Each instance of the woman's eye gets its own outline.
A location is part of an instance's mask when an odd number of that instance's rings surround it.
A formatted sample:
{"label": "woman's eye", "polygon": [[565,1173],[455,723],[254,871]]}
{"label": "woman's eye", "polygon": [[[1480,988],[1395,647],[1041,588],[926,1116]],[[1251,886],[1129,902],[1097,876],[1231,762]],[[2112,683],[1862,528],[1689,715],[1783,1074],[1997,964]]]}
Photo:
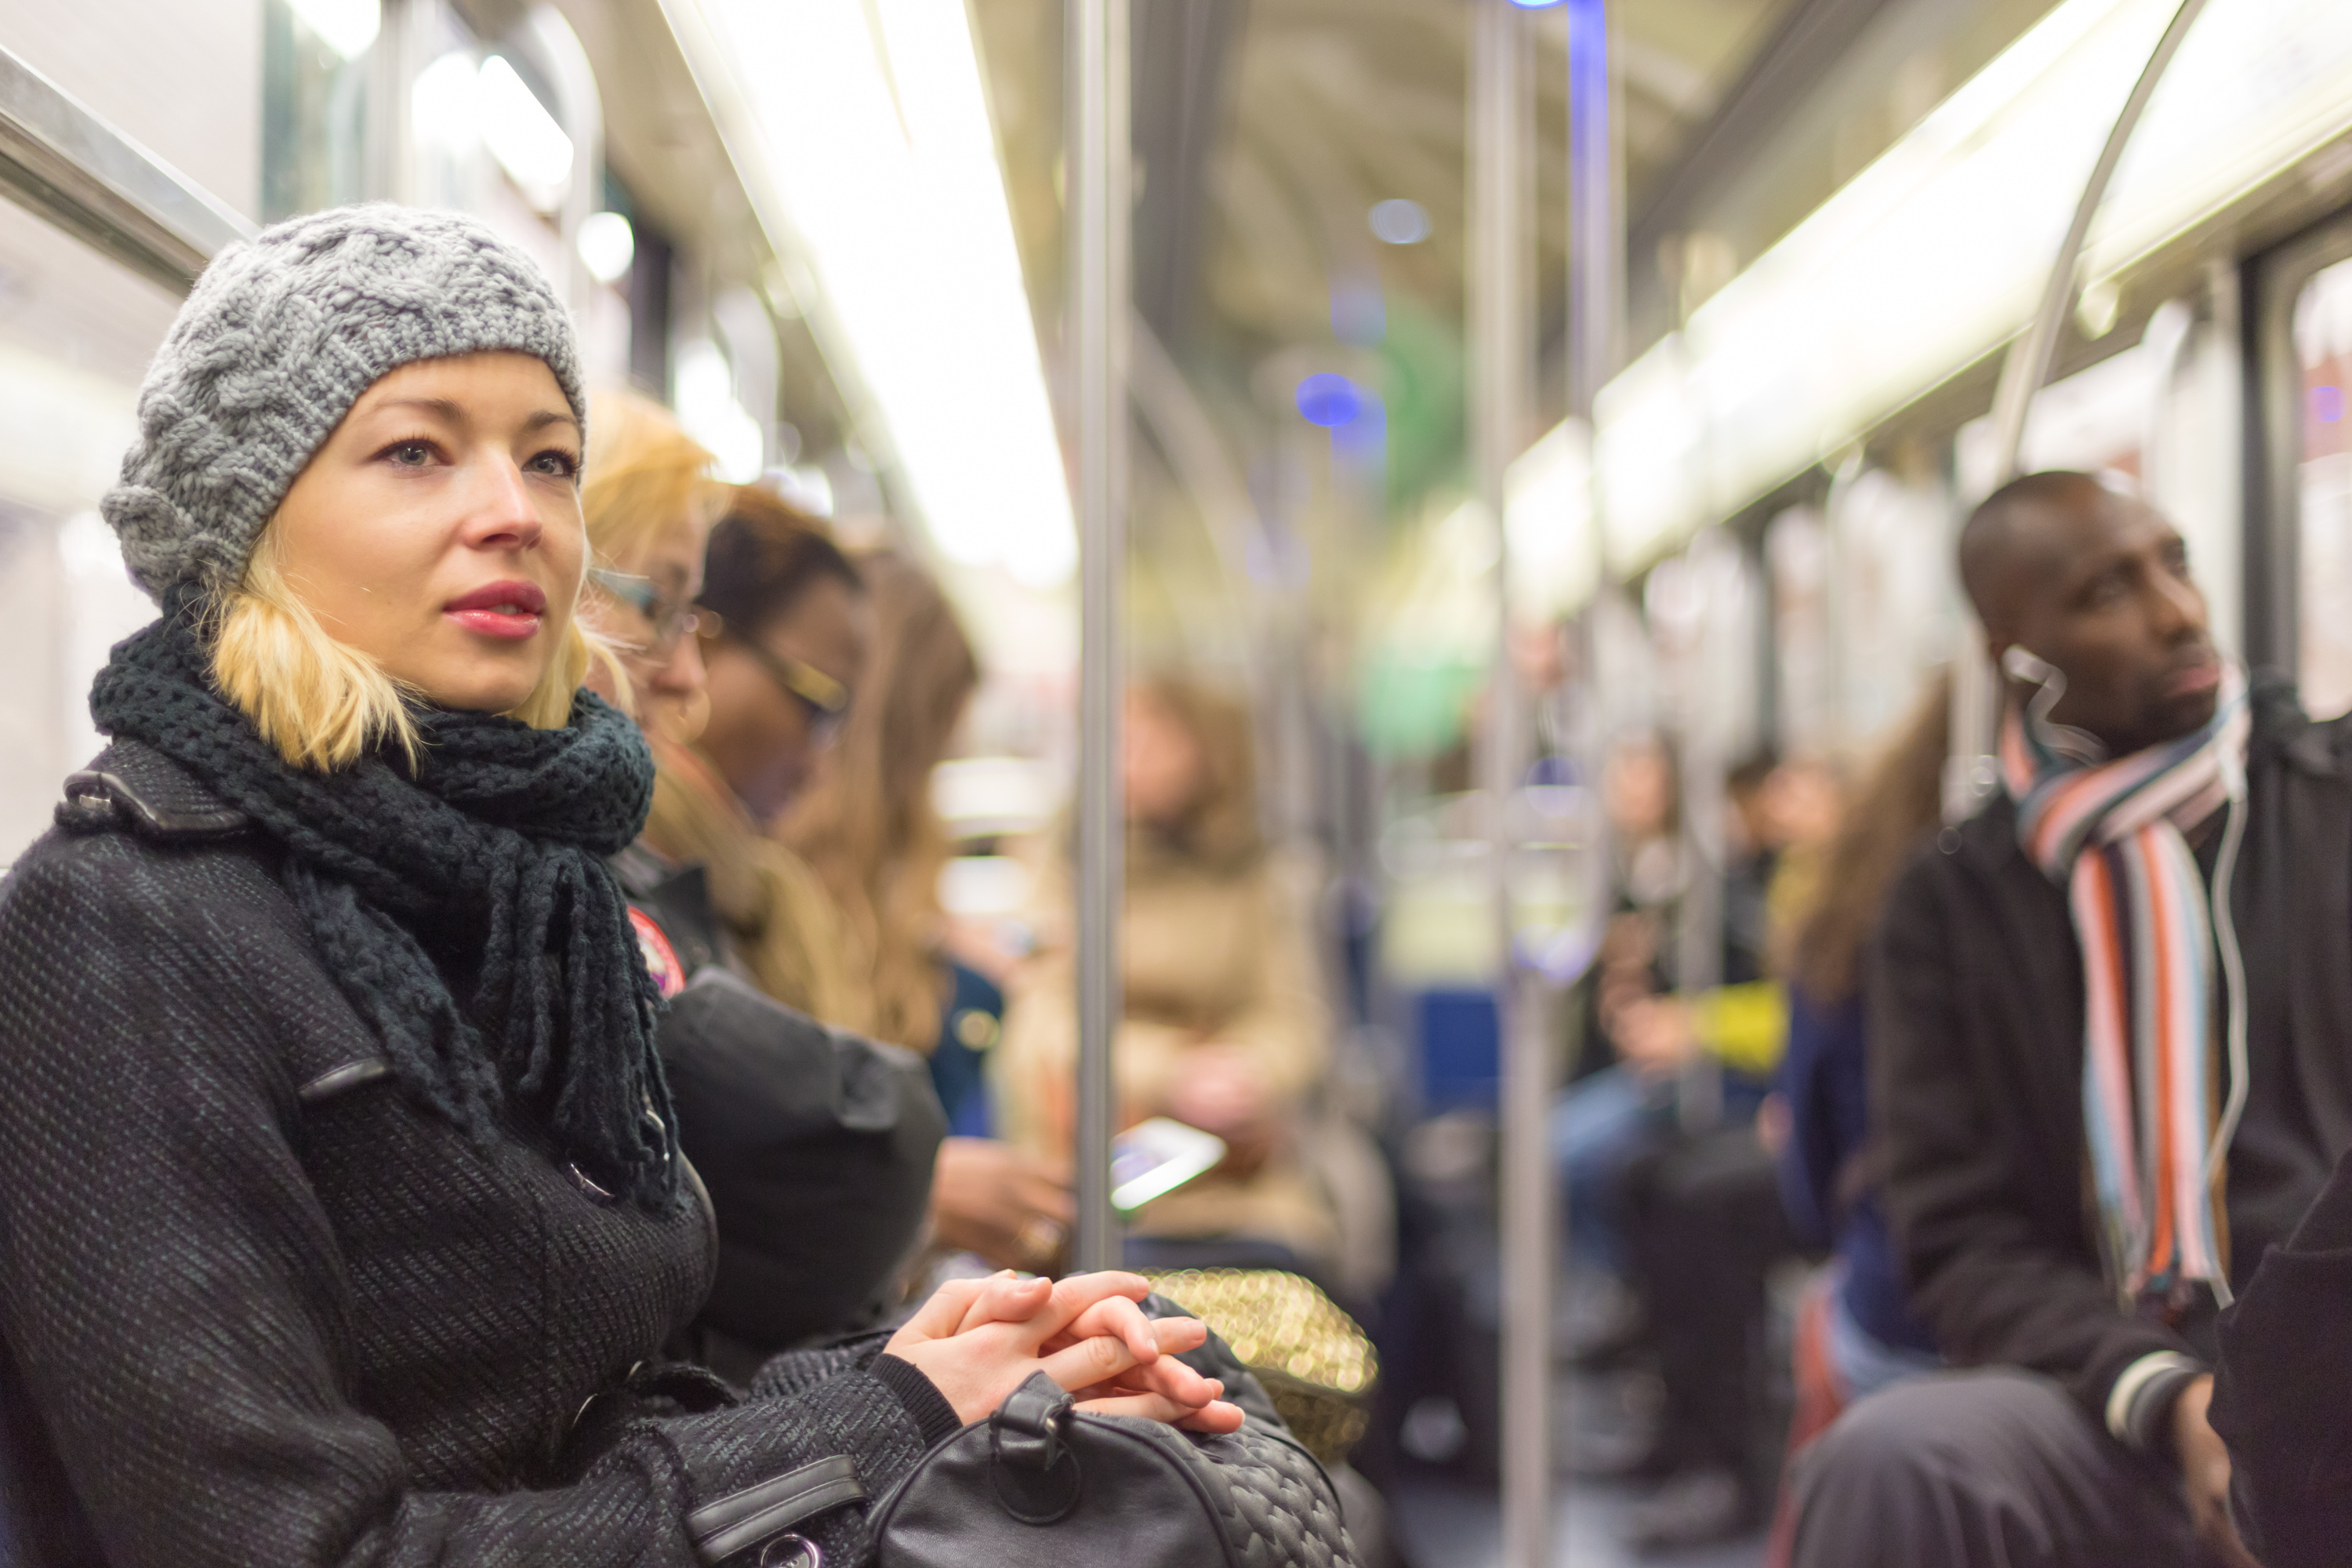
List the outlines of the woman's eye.
{"label": "woman's eye", "polygon": [[432,460],[434,454],[431,445],[423,441],[405,441],[395,445],[387,449],[384,456],[396,466],[423,467]]}
{"label": "woman's eye", "polygon": [[579,461],[570,453],[557,449],[551,449],[531,459],[530,466],[534,471],[555,477],[571,478],[578,474]]}

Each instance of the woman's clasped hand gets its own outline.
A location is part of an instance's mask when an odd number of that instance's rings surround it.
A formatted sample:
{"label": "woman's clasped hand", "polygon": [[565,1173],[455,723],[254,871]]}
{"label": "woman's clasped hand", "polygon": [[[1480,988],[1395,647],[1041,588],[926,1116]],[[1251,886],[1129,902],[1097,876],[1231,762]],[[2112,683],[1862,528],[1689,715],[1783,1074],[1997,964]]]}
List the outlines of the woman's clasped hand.
{"label": "woman's clasped hand", "polygon": [[1241,1408],[1223,1399],[1224,1386],[1175,1358],[1205,1343],[1207,1329],[1193,1318],[1149,1319],[1138,1305],[1150,1288],[1142,1277],[1116,1270],[1072,1276],[1057,1282],[1005,1273],[947,1283],[887,1342],[887,1352],[923,1372],[967,1425],[985,1417],[1027,1379],[1041,1370],[1076,1395],[1079,1409],[1095,1414],[1140,1416],[1205,1433],[1230,1433],[1244,1425]]}

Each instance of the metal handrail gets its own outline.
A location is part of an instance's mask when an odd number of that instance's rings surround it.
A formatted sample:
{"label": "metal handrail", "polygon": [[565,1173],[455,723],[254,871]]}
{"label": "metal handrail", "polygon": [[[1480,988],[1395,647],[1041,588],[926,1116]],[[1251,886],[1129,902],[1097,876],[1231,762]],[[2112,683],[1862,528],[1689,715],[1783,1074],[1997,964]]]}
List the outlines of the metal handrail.
{"label": "metal handrail", "polygon": [[17,56],[0,47],[0,192],[131,268],[176,292],[186,293],[212,257],[234,241],[251,238],[257,231],[252,223],[103,120]]}
{"label": "metal handrail", "polygon": [[[2016,475],[2026,420],[2033,399],[2046,380],[2061,329],[2077,294],[2079,262],[2094,217],[2153,92],[2203,7],[2206,0],[2182,0],[2122,107],[2095,164],[2053,264],[2035,317],[2005,359],[1991,413],[1996,456],[1995,486]],[[1992,791],[1998,779],[1991,751],[2000,707],[2000,681],[1985,654],[1981,628],[1972,616],[1966,616],[1956,658],[1949,751],[1944,786],[1944,813],[1948,824],[1966,820]]]}

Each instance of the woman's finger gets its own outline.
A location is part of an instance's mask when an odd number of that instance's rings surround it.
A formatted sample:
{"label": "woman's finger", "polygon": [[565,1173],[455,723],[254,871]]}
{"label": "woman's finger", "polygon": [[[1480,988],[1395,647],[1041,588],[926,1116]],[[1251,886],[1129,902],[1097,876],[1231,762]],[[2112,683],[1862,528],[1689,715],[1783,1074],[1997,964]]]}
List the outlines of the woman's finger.
{"label": "woman's finger", "polygon": [[1227,1434],[1240,1430],[1246,1421],[1245,1413],[1236,1405],[1221,1400],[1211,1404],[1175,1422],[1181,1428],[1209,1434]]}
{"label": "woman's finger", "polygon": [[1022,1322],[1029,1321],[1051,1298],[1051,1282],[1038,1277],[1022,1277],[1008,1268],[977,1282],[980,1288],[966,1308],[954,1332],[961,1333],[991,1322]]}
{"label": "woman's finger", "polygon": [[1150,1292],[1150,1283],[1138,1275],[1114,1270],[1069,1276],[1054,1285],[1051,1302],[1025,1323],[1035,1334],[1038,1344],[1067,1330],[1078,1318],[1105,1300],[1120,1298],[1138,1302]]}
{"label": "woman's finger", "polygon": [[942,1339],[959,1332],[966,1313],[989,1280],[983,1279],[952,1279],[941,1284],[898,1331],[926,1339]]}
{"label": "woman's finger", "polygon": [[1198,1409],[1187,1408],[1156,1394],[1118,1395],[1078,1403],[1077,1408],[1089,1414],[1136,1416],[1204,1433],[1218,1434],[1237,1431],[1244,1422],[1244,1413],[1235,1405],[1220,1401]]}
{"label": "woman's finger", "polygon": [[1123,1385],[1163,1394],[1181,1404],[1195,1406],[1202,1405],[1222,1394],[1223,1385],[1216,1380],[1208,1378],[1175,1358],[1168,1355],[1150,1363],[1138,1364],[1118,1375],[1118,1381]]}
{"label": "woman's finger", "polygon": [[[1137,1363],[1133,1353],[1122,1340],[1108,1335],[1087,1339],[1043,1357],[1037,1364],[1066,1390],[1084,1389],[1123,1377],[1135,1381]],[[1150,1386],[1161,1386],[1157,1381]]]}
{"label": "woman's finger", "polygon": [[1075,1341],[1105,1335],[1118,1338],[1129,1346],[1139,1362],[1154,1361],[1166,1346],[1154,1321],[1147,1318],[1138,1303],[1123,1296],[1113,1296],[1087,1310],[1058,1337]]}

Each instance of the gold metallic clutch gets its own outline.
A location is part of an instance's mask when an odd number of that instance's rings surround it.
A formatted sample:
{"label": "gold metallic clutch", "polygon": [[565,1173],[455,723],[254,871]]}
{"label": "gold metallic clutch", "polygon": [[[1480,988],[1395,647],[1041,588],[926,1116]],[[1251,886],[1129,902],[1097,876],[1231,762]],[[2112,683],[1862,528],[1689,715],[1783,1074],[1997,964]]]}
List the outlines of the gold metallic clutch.
{"label": "gold metallic clutch", "polygon": [[1154,1290],[1201,1320],[1224,1340],[1235,1356],[1258,1377],[1277,1410],[1302,1443],[1326,1464],[1340,1461],[1363,1434],[1368,1417],[1365,1403],[1378,1375],[1376,1352],[1361,1329],[1316,1286],[1299,1276],[1273,1270],[1190,1269],[1147,1275]]}

